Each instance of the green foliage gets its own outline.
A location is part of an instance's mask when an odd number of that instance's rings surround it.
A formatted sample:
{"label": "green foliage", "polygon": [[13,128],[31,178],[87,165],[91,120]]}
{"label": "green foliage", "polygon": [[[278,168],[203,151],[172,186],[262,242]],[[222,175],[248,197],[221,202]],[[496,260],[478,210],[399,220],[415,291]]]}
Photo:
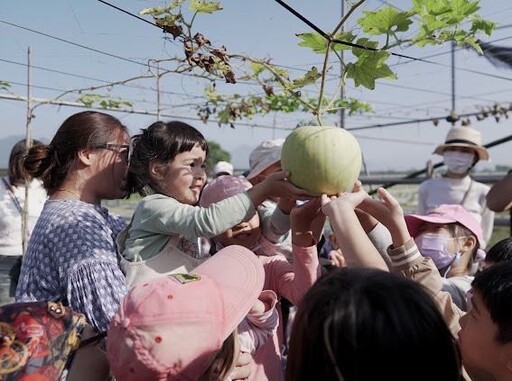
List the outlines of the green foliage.
{"label": "green foliage", "polygon": [[117,109],[126,108],[122,106],[132,107],[132,103],[128,101],[122,99],[116,98],[111,98],[96,94],[85,94],[79,97],[78,101],[82,103],[88,107],[99,107],[103,109]]}
{"label": "green foliage", "polygon": [[[413,0],[413,10],[420,19],[419,32],[412,38],[412,43],[421,47],[429,44],[436,45],[444,43],[451,40],[460,46],[468,45],[481,54],[482,52],[478,44],[477,34],[482,33],[489,36],[495,28],[495,23],[481,19],[476,13],[480,8],[479,1],[463,0]],[[470,23],[465,23],[465,21],[473,21]]]}
{"label": "green foliage", "polygon": [[413,22],[410,17],[415,13],[411,11],[404,12],[396,10],[395,8],[386,7],[374,12],[363,11],[365,16],[359,19],[358,24],[362,27],[364,32],[373,35],[392,35],[398,32],[404,32],[408,31],[410,26]]}
{"label": "green foliage", "polygon": [[0,90],[9,90],[11,86],[12,85],[8,82],[0,80]]}
{"label": "green foliage", "polygon": [[151,15],[155,17],[157,17],[163,15],[169,14],[170,11],[181,6],[184,0],[174,0],[166,7],[154,7],[142,9],[139,13],[141,15]]}
{"label": "green foliage", "polygon": [[206,166],[208,170],[211,170],[218,161],[226,161],[231,162],[231,157],[230,153],[224,150],[221,145],[216,142],[212,141],[207,141],[208,145],[208,154],[206,162]]}
{"label": "green foliage", "polygon": [[[263,96],[243,96],[239,94],[235,94],[228,96],[222,95],[216,91],[214,87],[210,86],[205,89],[205,96],[207,100],[204,104],[198,107],[198,114],[203,122],[207,122],[212,116],[216,116],[218,125],[230,124],[232,128],[237,121],[243,119],[249,119],[256,115],[263,115],[272,112],[281,112],[290,113],[299,111],[304,112],[310,111],[308,107],[317,107],[318,103],[318,97],[307,97],[305,102],[301,102],[298,98],[285,91],[278,94],[273,93],[269,93]],[[355,98],[347,97],[343,99],[335,99],[333,102],[325,97],[321,101],[321,105],[325,113],[334,114],[343,109],[347,110],[349,115],[371,111],[372,107],[369,103],[360,101]]]}
{"label": "green foliage", "polygon": [[305,75],[294,80],[290,83],[284,87],[288,90],[292,90],[300,88],[302,88],[308,85],[313,84],[319,79],[323,76],[321,74],[316,67],[312,67],[311,69],[307,71]]}
{"label": "green foliage", "polygon": [[[382,51],[375,51],[358,48],[354,48],[353,52],[357,59],[356,63],[349,63],[347,66],[347,77],[353,79],[356,87],[361,85],[372,90],[375,88],[375,80],[379,78],[395,78],[396,76],[386,63],[385,63],[389,57],[389,53]],[[358,40],[358,44],[371,48],[375,48],[375,44],[365,39]]]}
{"label": "green foliage", "polygon": [[[345,19],[330,32],[325,35],[310,31],[297,33],[298,45],[324,57],[322,67],[312,67],[302,76],[291,78],[288,71],[271,63],[269,59],[263,60],[240,54],[230,54],[224,46],[214,47],[205,35],[192,29],[197,14],[208,14],[223,10],[219,0],[189,0],[187,9],[183,9],[184,0],[175,0],[165,7],[145,8],[140,14],[152,16],[156,24],[160,26],[176,40],[183,44],[184,58],[183,62],[187,71],[213,81],[221,78],[234,85],[239,79],[258,83],[263,91],[246,94],[235,93],[228,96],[218,93],[212,85],[205,89],[206,102],[198,107],[198,114],[204,122],[215,116],[220,125],[228,124],[233,127],[237,120],[271,112],[307,112],[317,117],[317,124],[322,124],[322,114],[335,113],[344,108],[350,114],[372,111],[370,105],[351,98],[339,99],[339,88],[346,85],[346,81],[353,81],[355,86],[374,90],[378,79],[393,79],[397,76],[391,69],[388,62],[395,48],[405,49],[410,46],[440,45],[451,41],[460,46],[468,46],[481,53],[478,41],[481,34],[490,35],[496,26],[493,22],[483,19],[477,14],[480,8],[478,0],[412,0],[409,9],[399,10],[390,6],[384,6],[372,11],[364,10],[351,29],[347,26],[356,9],[363,1],[354,2]],[[333,67],[342,69],[337,79],[339,84],[334,90],[326,84],[329,72]],[[239,61],[236,72],[231,63],[235,59]],[[317,93],[316,97],[307,96],[311,89]],[[184,11],[193,14],[190,18]]]}
{"label": "green foliage", "polygon": [[220,3],[220,1],[208,1],[194,0],[190,0],[189,7],[189,9],[195,12],[199,13],[203,13],[210,14],[223,9]]}
{"label": "green foliage", "polygon": [[[314,53],[324,54],[327,52],[328,40],[320,34],[316,32],[310,33],[301,33],[296,35],[301,40],[298,45],[312,49]],[[333,39],[347,42],[351,42],[355,39],[355,35],[349,32],[341,32],[334,35]],[[348,50],[351,48],[348,44],[335,43],[330,43],[330,49],[334,51]]]}

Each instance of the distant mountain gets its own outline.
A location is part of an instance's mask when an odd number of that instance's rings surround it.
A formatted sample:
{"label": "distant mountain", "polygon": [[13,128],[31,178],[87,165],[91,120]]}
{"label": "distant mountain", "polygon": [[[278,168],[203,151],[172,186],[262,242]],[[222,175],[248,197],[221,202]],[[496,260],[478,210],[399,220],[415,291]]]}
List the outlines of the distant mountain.
{"label": "distant mountain", "polygon": [[[16,143],[26,136],[20,135],[14,135],[3,138],[0,138],[0,168],[7,168],[11,149]],[[45,138],[36,138],[40,140],[45,143],[49,143],[49,140]]]}

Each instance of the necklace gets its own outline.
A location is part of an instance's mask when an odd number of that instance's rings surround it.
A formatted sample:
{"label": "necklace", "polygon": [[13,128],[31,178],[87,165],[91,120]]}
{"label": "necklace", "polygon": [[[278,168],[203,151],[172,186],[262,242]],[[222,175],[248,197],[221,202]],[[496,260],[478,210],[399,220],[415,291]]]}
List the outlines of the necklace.
{"label": "necklace", "polygon": [[81,198],[81,196],[77,193],[66,189],[60,188],[54,190],[57,191],[67,193],[72,195],[76,197],[80,200]]}

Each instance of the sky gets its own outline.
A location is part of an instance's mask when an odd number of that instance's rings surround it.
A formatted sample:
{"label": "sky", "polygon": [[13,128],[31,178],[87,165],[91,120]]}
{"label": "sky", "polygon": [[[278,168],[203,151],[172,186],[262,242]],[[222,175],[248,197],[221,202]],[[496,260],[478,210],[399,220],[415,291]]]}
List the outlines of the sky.
{"label": "sky", "polygon": [[[161,30],[97,0],[54,0],[50,2],[2,0],[0,6],[0,81],[11,83],[10,90],[0,90],[1,138],[25,135],[27,103],[13,99],[27,96],[27,49],[31,50],[31,96],[35,99],[57,99],[70,103],[75,103],[79,95],[69,90],[84,90],[110,83],[148,75],[148,60],[169,58],[183,53],[178,43],[165,39]],[[419,119],[448,115],[452,107],[452,77],[450,45],[436,47],[404,49],[395,52],[435,62],[421,62],[399,58],[392,61],[397,80],[378,80],[375,90],[355,88],[351,82],[346,88],[346,95],[373,104],[373,112],[345,118],[345,127],[355,135],[360,144],[367,173],[383,170],[411,171],[424,168],[429,159],[436,163],[442,158],[431,153],[442,142],[451,124],[441,119],[437,127],[431,122],[406,123]],[[311,32],[310,28],[273,0],[224,0],[221,13],[197,17],[197,29],[217,45],[225,45],[230,53],[242,53],[261,58],[269,58],[275,63],[290,69],[290,74],[298,76],[313,66],[321,67],[321,57],[298,45],[296,33]],[[160,80],[162,120],[181,119],[198,128],[208,140],[214,141],[231,154],[236,168],[247,169],[249,152],[263,140],[286,137],[292,128],[310,116],[306,114],[273,114],[242,121],[233,128],[212,123],[205,124],[198,120],[194,106],[200,101],[204,82],[190,76],[173,74]],[[455,54],[455,110],[460,114],[478,112],[482,107],[497,104],[508,107],[512,101],[512,70],[494,67],[486,58],[468,50],[456,49]],[[96,93],[131,101],[134,109],[155,113],[157,101],[156,80],[151,78],[96,91]],[[43,104],[36,107],[30,127],[34,138],[49,141],[63,121],[69,116],[84,109],[74,107]],[[341,2],[332,0],[295,0],[286,2],[319,27],[329,32],[341,18]],[[512,46],[512,3],[500,0],[481,1],[481,16],[496,22],[499,28],[487,40],[503,46]],[[471,125],[481,132],[484,144],[512,135],[511,120],[503,118],[498,124],[492,117],[481,121],[471,118]],[[512,166],[511,142],[490,149],[491,163],[478,163],[477,169],[492,169],[497,165]],[[156,115],[140,115],[109,111],[127,125],[132,135],[157,120]],[[144,8],[167,4],[158,0],[111,0],[112,4],[134,15]],[[375,10],[386,3],[401,9],[408,7],[409,0],[367,0],[361,10]],[[218,90],[244,93],[244,84],[228,85],[218,81]]]}

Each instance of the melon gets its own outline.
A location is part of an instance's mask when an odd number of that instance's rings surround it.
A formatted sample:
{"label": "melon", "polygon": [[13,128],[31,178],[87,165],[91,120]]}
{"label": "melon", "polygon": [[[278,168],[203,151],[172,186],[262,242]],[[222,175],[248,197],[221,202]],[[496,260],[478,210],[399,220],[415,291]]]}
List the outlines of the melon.
{"label": "melon", "polygon": [[322,194],[333,195],[343,192],[351,191],[360,173],[362,158],[360,147],[355,137],[349,132],[339,127],[325,126],[303,126],[295,129],[287,136],[282,147],[281,162],[283,170],[289,171],[289,180],[296,186],[306,190],[312,195],[318,196]]}

